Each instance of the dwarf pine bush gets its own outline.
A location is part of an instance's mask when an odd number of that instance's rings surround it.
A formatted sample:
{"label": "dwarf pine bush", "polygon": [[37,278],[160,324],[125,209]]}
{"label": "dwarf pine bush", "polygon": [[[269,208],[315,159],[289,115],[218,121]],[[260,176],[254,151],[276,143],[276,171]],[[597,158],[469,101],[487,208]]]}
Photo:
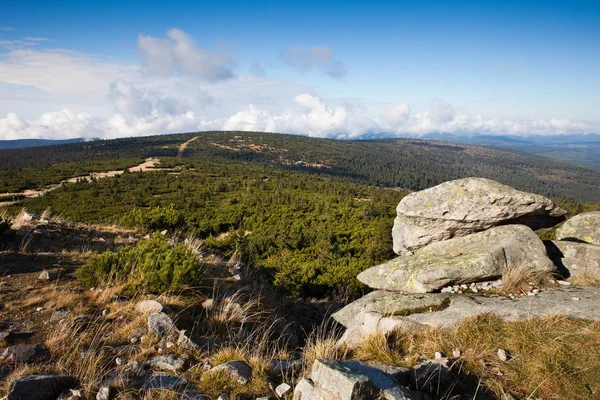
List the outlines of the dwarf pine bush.
{"label": "dwarf pine bush", "polygon": [[172,246],[164,237],[156,236],[148,240],[141,241],[132,246],[123,246],[115,252],[109,251],[92,256],[77,272],[77,277],[85,286],[94,287],[109,283],[124,283],[126,292],[140,292],[163,293],[167,291],[180,290],[198,283],[202,277],[202,268],[197,259],[196,254],[182,243]]}

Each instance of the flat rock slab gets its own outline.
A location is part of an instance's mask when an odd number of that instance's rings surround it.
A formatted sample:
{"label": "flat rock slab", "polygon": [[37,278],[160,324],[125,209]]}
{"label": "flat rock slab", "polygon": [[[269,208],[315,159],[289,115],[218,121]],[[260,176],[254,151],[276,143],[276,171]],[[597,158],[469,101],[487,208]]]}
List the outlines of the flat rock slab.
{"label": "flat rock slab", "polygon": [[593,211],[595,212],[590,212],[579,214],[566,221],[563,225],[556,230],[555,236],[557,240],[571,240],[600,245],[600,211]]}
{"label": "flat rock slab", "polygon": [[428,326],[439,328],[451,328],[466,318],[482,314],[490,313],[509,321],[523,320],[532,317],[536,318],[556,314],[577,318],[592,320],[600,320],[598,309],[600,305],[600,287],[572,286],[565,288],[550,289],[534,296],[526,296],[513,299],[502,296],[491,297],[474,294],[451,294],[447,293],[425,294],[406,294],[384,291],[374,291],[355,301],[333,314],[333,318],[347,329],[341,341],[351,346],[355,346],[368,336],[377,332],[388,332],[397,329],[413,329]]}
{"label": "flat rock slab", "polygon": [[544,244],[529,227],[522,225],[504,225],[469,235],[431,244],[417,251],[411,256],[400,256],[384,264],[367,269],[357,276],[358,280],[372,288],[411,293],[423,293],[435,291],[447,286],[498,279],[506,269],[526,266],[532,271],[554,271],[554,265],[548,258]]}
{"label": "flat rock slab", "polygon": [[566,241],[551,241],[546,243],[548,254],[557,267],[560,273],[567,278],[572,278],[584,276],[595,279],[600,280],[600,245],[591,244]]}
{"label": "flat rock slab", "polygon": [[397,254],[403,254],[434,242],[467,235],[499,225],[512,224],[523,224],[535,229],[550,227],[561,221],[567,212],[545,197],[520,191],[492,180],[481,178],[466,178],[443,183],[437,186],[405,196],[396,207],[397,214],[392,231],[394,250]]}

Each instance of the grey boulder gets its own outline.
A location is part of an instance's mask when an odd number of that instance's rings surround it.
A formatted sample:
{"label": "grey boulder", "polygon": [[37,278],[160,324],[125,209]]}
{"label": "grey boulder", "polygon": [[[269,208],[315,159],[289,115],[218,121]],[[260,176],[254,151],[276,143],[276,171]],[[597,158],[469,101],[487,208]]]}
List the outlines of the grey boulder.
{"label": "grey boulder", "polygon": [[54,400],[60,396],[63,391],[78,387],[78,381],[73,377],[66,375],[31,375],[16,379],[10,383],[6,399],[9,400]]}
{"label": "grey boulder", "polygon": [[579,214],[566,221],[563,225],[556,230],[556,240],[570,240],[583,242],[600,245],[600,211],[596,211]]}
{"label": "grey boulder", "polygon": [[363,363],[355,361],[343,362],[327,359],[318,359],[313,363],[310,379],[300,379],[294,391],[294,400],[369,400],[379,398],[390,400],[406,400],[411,398],[407,389],[400,386],[389,374]]}
{"label": "grey boulder", "polygon": [[531,229],[523,225],[506,225],[489,229],[485,231],[440,242],[436,242],[416,251],[413,256],[400,256],[384,264],[367,269],[358,275],[357,279],[371,288],[411,293],[423,293],[435,291],[449,285],[463,284],[496,279],[507,269],[525,266],[532,271],[554,271],[554,265],[548,258],[544,244]]}
{"label": "grey boulder", "polygon": [[16,345],[5,348],[0,355],[0,361],[2,361],[13,364],[29,363],[49,361],[51,357],[50,353],[45,345],[40,343],[41,344]]}
{"label": "grey boulder", "polygon": [[591,244],[566,241],[550,241],[545,243],[548,250],[548,254],[557,267],[559,272],[566,278],[585,277],[600,280],[600,245]]}
{"label": "grey boulder", "polygon": [[407,195],[399,203],[396,210],[397,214],[392,231],[394,251],[398,254],[404,254],[433,242],[464,236],[496,226],[508,224],[524,224],[535,230],[552,226],[561,221],[567,212],[545,197],[520,191],[492,180],[481,178],[466,178],[443,183],[437,186]]}

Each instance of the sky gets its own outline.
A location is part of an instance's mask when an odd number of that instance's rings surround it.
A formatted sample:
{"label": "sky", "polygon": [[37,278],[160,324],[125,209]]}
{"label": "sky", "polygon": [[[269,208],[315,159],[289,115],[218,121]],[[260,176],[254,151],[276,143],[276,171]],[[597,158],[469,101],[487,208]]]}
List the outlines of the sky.
{"label": "sky", "polygon": [[600,133],[600,0],[542,1],[511,0],[447,1],[226,1],[59,1],[3,0],[0,4],[0,139],[99,137],[108,138],[206,130],[256,130],[346,139],[379,136],[420,136],[432,133],[472,134],[551,135],[577,133]]}

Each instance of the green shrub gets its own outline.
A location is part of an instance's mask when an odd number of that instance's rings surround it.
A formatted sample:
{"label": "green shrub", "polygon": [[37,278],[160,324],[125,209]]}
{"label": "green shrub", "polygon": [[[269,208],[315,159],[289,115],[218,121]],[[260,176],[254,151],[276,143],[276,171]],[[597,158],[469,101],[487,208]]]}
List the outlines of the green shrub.
{"label": "green shrub", "polygon": [[138,291],[156,293],[161,293],[172,290],[180,290],[199,283],[202,277],[202,269],[194,252],[188,248],[184,244],[170,245],[166,239],[160,236],[156,236],[148,240],[142,241],[133,246],[123,246],[115,252],[108,251],[91,257],[86,264],[77,271],[77,277],[85,286],[92,287],[109,283],[125,283],[127,292],[133,293]]}
{"label": "green shrub", "polygon": [[183,214],[179,211],[175,209],[173,203],[165,207],[161,206],[145,210],[140,208],[135,208],[127,214],[121,219],[121,223],[127,226],[152,230],[156,230],[173,229],[181,226],[184,221]]}

